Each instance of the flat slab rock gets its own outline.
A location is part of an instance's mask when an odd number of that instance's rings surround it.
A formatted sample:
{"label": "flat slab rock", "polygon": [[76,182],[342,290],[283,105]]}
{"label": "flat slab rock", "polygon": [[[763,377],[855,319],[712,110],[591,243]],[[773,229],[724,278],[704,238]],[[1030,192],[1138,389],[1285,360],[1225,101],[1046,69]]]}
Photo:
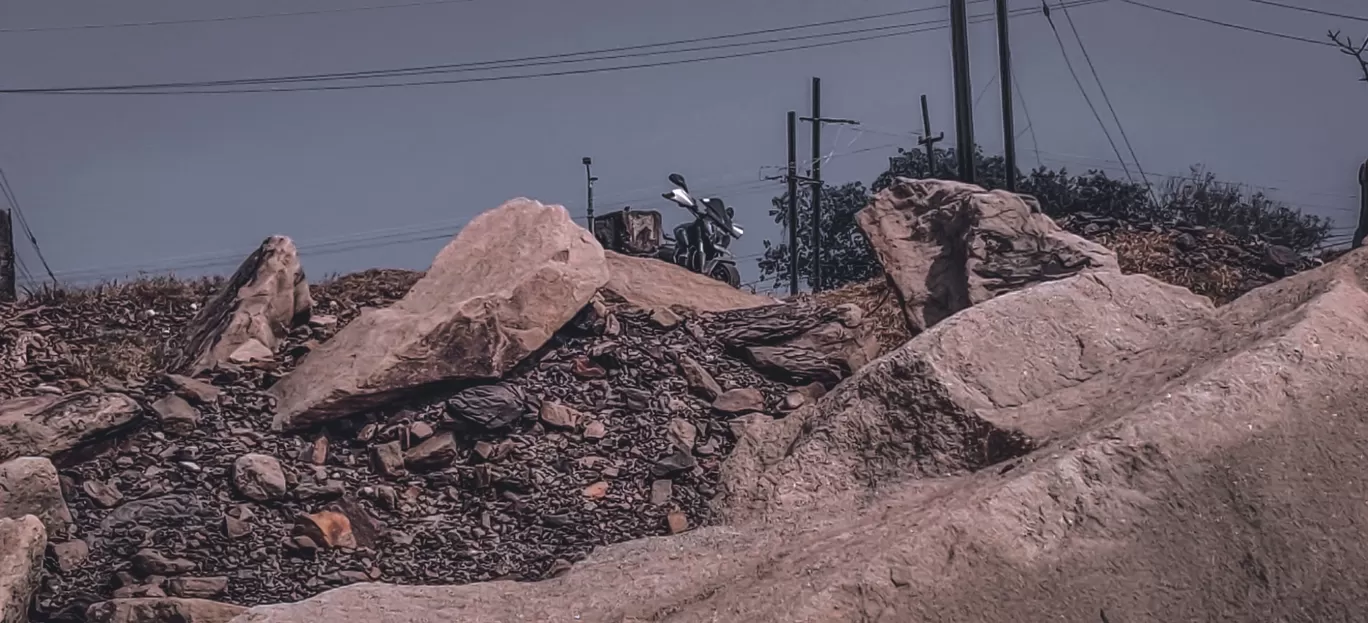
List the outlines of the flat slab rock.
{"label": "flat slab rock", "polygon": [[[1015,337],[1015,347],[1035,346],[1042,353],[1020,362],[987,351],[964,363],[993,363],[986,372],[941,368],[968,352],[875,361],[848,383],[897,371],[903,387],[931,387],[947,404],[923,403],[924,412],[883,417],[923,418],[922,427],[976,415],[953,412],[974,400],[986,408],[995,427],[1014,429],[1042,446],[974,471],[888,476],[855,483],[819,464],[771,474],[777,494],[810,482],[796,476],[826,474],[845,489],[877,483],[853,504],[850,497],[778,510],[764,520],[603,547],[563,576],[535,583],[494,582],[455,587],[353,585],[297,603],[255,608],[239,619],[243,623],[310,623],[326,620],[425,621],[452,620],[700,623],[721,620],[795,623],[925,620],[1008,622],[1027,621],[1341,620],[1368,600],[1368,585],[1344,570],[1368,567],[1368,544],[1362,537],[1368,481],[1351,475],[1368,472],[1368,420],[1357,415],[1368,411],[1368,316],[1368,250],[1359,250],[1342,260],[1252,292],[1218,311],[1196,309],[1179,299],[1152,303],[1171,320],[1128,321],[1120,304],[1098,323],[1079,353],[1064,353],[1053,332]],[[794,458],[829,463],[832,457],[802,450],[826,437],[841,458],[910,450],[904,461],[934,465],[935,449],[883,447],[893,430],[874,417],[841,416],[835,404],[858,397],[839,389],[810,408],[825,416],[798,423]],[[1042,305],[1026,291],[976,306],[1030,326],[1089,328],[1075,307]],[[953,395],[936,380],[959,376],[993,391]],[[1050,367],[1018,389],[994,380],[1042,363]],[[934,330],[908,343],[906,351],[938,347]],[[1107,309],[1105,288],[1084,288],[1094,305]],[[1102,344],[1109,327],[1122,329],[1116,342]]]}
{"label": "flat slab rock", "polygon": [[59,396],[47,395],[18,398],[0,403],[0,462],[24,456],[50,457],[100,439],[112,431],[134,422],[141,414],[141,407],[135,400],[123,394],[86,391]]}
{"label": "flat slab rock", "polygon": [[650,312],[658,310],[699,312],[717,312],[758,307],[778,303],[774,299],[733,288],[719,281],[658,259],[627,256],[607,250],[605,255],[610,278],[602,290],[606,299],[613,303],[622,303],[637,309]]}
{"label": "flat slab rock", "polygon": [[427,272],[402,299],[385,309],[367,311],[306,357],[299,366],[270,390],[279,401],[274,426],[278,429],[299,429],[382,404],[434,383],[498,378],[543,344],[582,309],[608,279],[603,250],[589,232],[575,224],[564,207],[519,198],[475,218],[438,255]]}

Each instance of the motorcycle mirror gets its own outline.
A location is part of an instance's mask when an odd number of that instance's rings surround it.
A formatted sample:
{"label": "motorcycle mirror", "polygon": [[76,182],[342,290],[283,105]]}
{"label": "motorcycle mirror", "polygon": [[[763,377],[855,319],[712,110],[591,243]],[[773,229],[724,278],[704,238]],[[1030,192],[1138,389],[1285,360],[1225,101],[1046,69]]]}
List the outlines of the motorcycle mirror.
{"label": "motorcycle mirror", "polygon": [[669,181],[677,186],[682,189],[688,190],[686,182],[683,176],[677,173],[671,173],[668,177]]}

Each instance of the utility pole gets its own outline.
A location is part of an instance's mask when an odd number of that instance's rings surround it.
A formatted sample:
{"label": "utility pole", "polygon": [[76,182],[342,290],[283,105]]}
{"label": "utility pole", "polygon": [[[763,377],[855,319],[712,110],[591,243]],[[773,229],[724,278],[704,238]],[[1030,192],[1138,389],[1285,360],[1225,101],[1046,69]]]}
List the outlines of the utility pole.
{"label": "utility pole", "polygon": [[786,175],[788,199],[788,207],[790,271],[790,295],[795,296],[798,292],[799,283],[798,270],[799,264],[798,257],[799,253],[798,244],[799,240],[798,229],[797,165],[796,136],[796,111],[788,111],[787,116],[787,138],[788,162]]}
{"label": "utility pole", "polygon": [[592,235],[594,232],[594,196],[593,191],[594,183],[599,178],[592,176],[591,170],[592,159],[586,156],[582,158],[582,163],[586,169],[587,191],[587,226]]}
{"label": "utility pole", "polygon": [[967,183],[975,183],[974,142],[972,112],[972,99],[967,28],[967,11],[966,0],[950,0],[950,16],[952,40],[952,61],[954,77],[954,96],[956,115],[957,153],[960,181]]}
{"label": "utility pole", "polygon": [[936,173],[934,145],[944,139],[943,132],[938,134],[933,137],[931,134],[931,126],[929,116],[929,109],[926,94],[921,94],[920,100],[923,124],[923,136],[918,139],[918,143],[924,146],[926,155],[927,176],[931,178],[936,178]]}
{"label": "utility pole", "polygon": [[16,263],[11,214],[8,210],[0,210],[0,301],[15,301],[17,296],[15,273]]}
{"label": "utility pole", "polygon": [[1352,243],[1352,248],[1358,248],[1363,244],[1365,237],[1368,237],[1368,161],[1365,161],[1359,170],[1360,198],[1360,213],[1357,226]]}
{"label": "utility pole", "polygon": [[1011,65],[1011,53],[1008,21],[1009,17],[1006,0],[996,0],[996,14],[999,60],[999,82],[1001,86],[1004,142],[1004,151],[1006,190],[1010,192],[1017,192],[1017,171],[1012,88],[1013,83]]}
{"label": "utility pole", "polygon": [[811,192],[810,196],[812,225],[811,240],[811,266],[810,283],[814,292],[822,290],[821,261],[821,203],[823,188],[821,174],[821,127],[827,123],[853,125],[858,125],[857,121],[846,119],[825,118],[821,116],[821,79],[813,76],[811,89],[812,93],[811,116],[800,119],[812,123],[811,140],[811,163],[808,181]]}

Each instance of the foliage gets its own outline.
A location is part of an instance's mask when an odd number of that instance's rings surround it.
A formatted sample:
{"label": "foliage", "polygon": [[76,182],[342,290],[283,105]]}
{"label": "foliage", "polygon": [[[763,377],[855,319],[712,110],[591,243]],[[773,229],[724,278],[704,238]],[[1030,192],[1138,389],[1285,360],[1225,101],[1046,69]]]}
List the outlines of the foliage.
{"label": "foliage", "polygon": [[[1246,195],[1240,185],[1221,182],[1199,167],[1193,167],[1188,177],[1167,179],[1157,190],[1144,184],[1110,178],[1104,171],[1092,170],[1080,175],[1041,167],[1017,177],[1018,192],[1036,197],[1046,214],[1056,219],[1084,213],[1134,224],[1150,223],[1195,225],[1220,229],[1240,237],[1257,237],[1307,253],[1330,236],[1330,221],[1302,213],[1257,192]],[[855,222],[855,214],[869,203],[872,195],[892,186],[898,177],[953,179],[958,164],[954,149],[936,149],[930,163],[924,150],[899,149],[868,189],[858,182],[824,188],[822,224],[823,289],[864,281],[878,275],[881,270],[872,249]],[[787,242],[765,241],[766,252],[760,263],[761,278],[781,287],[788,282],[789,254]],[[798,235],[799,278],[810,283],[811,221],[807,192],[800,191]],[[987,189],[1005,188],[1006,164],[1001,156],[986,156],[980,151],[975,155],[977,183]],[[788,230],[787,194],[773,199],[771,213],[777,224]]]}

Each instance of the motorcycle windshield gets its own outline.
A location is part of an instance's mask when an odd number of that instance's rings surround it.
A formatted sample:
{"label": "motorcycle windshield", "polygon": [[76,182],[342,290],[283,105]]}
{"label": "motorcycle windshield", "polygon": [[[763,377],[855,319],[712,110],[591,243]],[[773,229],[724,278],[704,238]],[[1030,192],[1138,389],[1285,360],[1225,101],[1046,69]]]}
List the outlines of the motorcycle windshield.
{"label": "motorcycle windshield", "polygon": [[704,207],[704,214],[708,218],[721,227],[723,231],[730,232],[733,228],[732,219],[728,216],[725,205],[721,199],[715,198],[702,200]]}

